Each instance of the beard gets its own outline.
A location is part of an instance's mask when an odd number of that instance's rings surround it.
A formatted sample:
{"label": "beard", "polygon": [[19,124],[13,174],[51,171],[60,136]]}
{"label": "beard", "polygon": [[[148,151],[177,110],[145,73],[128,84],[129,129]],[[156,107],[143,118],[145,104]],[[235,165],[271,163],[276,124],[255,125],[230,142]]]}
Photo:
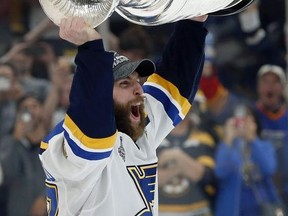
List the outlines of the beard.
{"label": "beard", "polygon": [[143,98],[142,97],[132,101],[125,105],[120,104],[116,102],[114,102],[115,116],[117,129],[121,132],[125,133],[131,137],[133,141],[135,141],[140,137],[143,135],[145,127],[145,117],[144,106],[143,102],[139,107],[140,121],[138,125],[132,125],[130,118],[131,112],[131,105],[143,100]]}

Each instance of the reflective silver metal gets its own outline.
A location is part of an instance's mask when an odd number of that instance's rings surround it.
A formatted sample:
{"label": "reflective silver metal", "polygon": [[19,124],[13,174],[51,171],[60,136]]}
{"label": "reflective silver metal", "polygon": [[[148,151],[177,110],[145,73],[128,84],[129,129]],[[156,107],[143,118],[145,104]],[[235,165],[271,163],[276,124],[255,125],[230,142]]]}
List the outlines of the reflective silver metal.
{"label": "reflective silver metal", "polygon": [[116,12],[121,16],[131,22],[142,25],[157,25],[176,21],[206,14],[222,9],[229,5],[234,0],[169,0],[142,0],[138,1],[132,0],[121,0],[116,8]]}
{"label": "reflective silver metal", "polygon": [[136,24],[151,26],[174,22],[182,19],[186,19],[202,15],[208,14],[216,16],[223,16],[237,13],[249,5],[249,4],[255,0],[39,0],[44,11],[47,15],[55,24],[59,25],[62,18],[72,16],[79,16],[83,17],[94,27],[98,26],[108,18],[115,11],[121,16],[127,20]]}
{"label": "reflective silver metal", "polygon": [[39,0],[41,6],[48,17],[57,25],[59,25],[62,18],[66,18],[71,16],[75,16],[84,17],[91,26],[95,27],[99,25],[103,22],[114,12],[115,8],[119,1],[120,0]]}

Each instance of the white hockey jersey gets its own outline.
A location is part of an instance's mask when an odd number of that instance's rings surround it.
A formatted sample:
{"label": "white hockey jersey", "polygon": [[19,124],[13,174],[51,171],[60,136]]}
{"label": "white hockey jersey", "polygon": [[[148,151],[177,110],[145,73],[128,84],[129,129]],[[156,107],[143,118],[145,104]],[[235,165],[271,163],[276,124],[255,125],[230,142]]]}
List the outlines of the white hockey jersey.
{"label": "white hockey jersey", "polygon": [[[167,135],[184,117],[190,109],[192,100],[197,90],[203,64],[203,49],[206,31],[202,24],[190,21],[181,21],[176,25],[176,29],[168,44],[161,60],[157,65],[157,73],[151,75],[143,86],[146,98],[144,102],[147,115],[147,124],[144,135],[135,142],[125,134],[117,131],[114,117],[112,92],[113,86],[113,75],[112,68],[113,58],[112,54],[104,51],[101,40],[93,41],[80,46],[76,58],[77,69],[74,78],[70,96],[70,105],[64,120],[58,124],[52,132],[45,138],[41,144],[40,158],[47,177],[46,181],[48,209],[49,215],[74,216],[78,215],[85,216],[133,216],[144,215],[149,216],[158,215],[157,186],[157,165],[156,148]],[[103,85],[103,80],[109,81]],[[187,62],[188,58],[193,60]],[[184,54],[187,59],[183,59]]]}

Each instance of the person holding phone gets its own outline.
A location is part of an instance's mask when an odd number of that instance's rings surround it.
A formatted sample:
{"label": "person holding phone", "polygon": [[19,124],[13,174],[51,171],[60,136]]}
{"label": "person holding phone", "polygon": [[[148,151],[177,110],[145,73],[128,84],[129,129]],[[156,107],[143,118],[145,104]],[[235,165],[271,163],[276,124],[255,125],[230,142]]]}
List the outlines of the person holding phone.
{"label": "person holding phone", "polygon": [[[280,205],[280,201],[274,185],[272,181],[272,177],[277,167],[275,150],[270,141],[260,138],[261,127],[257,118],[253,110],[248,106],[241,104],[235,108],[234,115],[226,120],[224,127],[224,136],[217,148],[215,158],[215,174],[218,180],[218,189],[216,197],[215,216],[258,216],[263,215],[263,204],[268,203],[276,206]],[[278,211],[281,211],[280,206]]]}
{"label": "person holding phone", "polygon": [[5,216],[25,215],[36,216],[43,216],[47,215],[46,207],[45,186],[44,180],[45,176],[40,160],[38,156],[39,150],[39,143],[48,131],[43,116],[43,105],[39,99],[34,95],[28,94],[22,96],[17,102],[17,110],[13,131],[1,138],[0,143],[0,186],[4,189],[5,194],[0,194],[1,198],[4,195],[7,203]]}

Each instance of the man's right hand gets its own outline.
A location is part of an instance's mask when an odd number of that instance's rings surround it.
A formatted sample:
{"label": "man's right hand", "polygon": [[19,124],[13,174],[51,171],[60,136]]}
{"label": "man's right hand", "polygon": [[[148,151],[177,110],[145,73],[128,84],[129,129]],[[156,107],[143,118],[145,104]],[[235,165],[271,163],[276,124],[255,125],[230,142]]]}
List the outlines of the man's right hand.
{"label": "man's right hand", "polygon": [[70,17],[68,18],[64,18],[61,20],[60,27],[59,36],[63,39],[72,43],[79,46],[89,41],[98,40],[96,39],[101,39],[101,35],[92,27],[81,17]]}

